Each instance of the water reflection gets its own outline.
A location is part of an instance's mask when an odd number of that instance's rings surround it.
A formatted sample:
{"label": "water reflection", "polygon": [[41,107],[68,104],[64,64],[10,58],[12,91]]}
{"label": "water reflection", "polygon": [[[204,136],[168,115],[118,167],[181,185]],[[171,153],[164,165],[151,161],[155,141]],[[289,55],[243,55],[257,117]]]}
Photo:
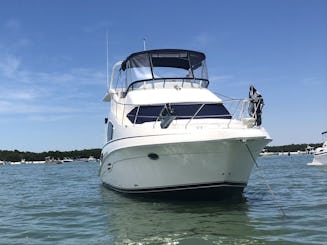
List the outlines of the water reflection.
{"label": "water reflection", "polygon": [[[259,169],[254,169],[244,194],[246,199],[240,202],[186,202],[148,201],[129,198],[108,190],[101,186],[101,195],[104,202],[102,211],[107,221],[106,231],[111,240],[106,244],[185,244],[265,244],[326,244],[327,237],[326,233],[327,201],[325,193],[327,193],[327,184],[326,171],[319,167],[307,166],[308,161],[312,160],[312,156],[273,156],[258,159]],[[268,189],[267,182],[277,197],[274,199]],[[285,211],[286,217],[281,213],[280,206]]]}
{"label": "water reflection", "polygon": [[102,187],[102,193],[105,204],[105,210],[108,217],[108,231],[112,236],[112,244],[223,244],[247,244],[251,241],[252,245],[255,239],[253,237],[256,231],[250,224],[248,215],[249,207],[246,201],[240,202],[219,202],[215,201],[209,202],[195,202],[169,201],[144,200],[127,197],[106,189]]}

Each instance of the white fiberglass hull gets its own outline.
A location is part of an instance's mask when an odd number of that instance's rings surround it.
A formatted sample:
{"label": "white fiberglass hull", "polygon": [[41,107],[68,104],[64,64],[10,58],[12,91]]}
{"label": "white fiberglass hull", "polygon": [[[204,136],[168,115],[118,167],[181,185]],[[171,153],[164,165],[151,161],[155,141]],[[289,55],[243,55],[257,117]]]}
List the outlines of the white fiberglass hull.
{"label": "white fiberglass hull", "polygon": [[316,153],[314,154],[314,158],[313,162],[318,163],[322,165],[327,165],[327,151],[320,153]]}
{"label": "white fiberglass hull", "polygon": [[[222,191],[225,195],[234,194],[241,194],[247,183],[254,163],[254,160],[259,154],[262,149],[270,140],[264,137],[259,137],[244,139],[237,139],[237,138],[209,140],[176,142],[174,141],[156,144],[155,137],[148,136],[146,141],[154,144],[140,144],[136,145],[135,143],[144,140],[144,137],[123,138],[108,144],[103,148],[100,172],[100,176],[105,186],[120,192],[138,194],[164,194],[166,195],[177,194],[177,196],[190,195],[219,195]],[[198,198],[194,196],[191,198]]]}

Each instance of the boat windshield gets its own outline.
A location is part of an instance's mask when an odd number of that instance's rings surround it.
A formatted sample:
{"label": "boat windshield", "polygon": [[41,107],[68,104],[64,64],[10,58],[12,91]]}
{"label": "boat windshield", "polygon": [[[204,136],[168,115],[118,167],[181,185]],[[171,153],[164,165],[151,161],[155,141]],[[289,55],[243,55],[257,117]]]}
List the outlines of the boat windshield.
{"label": "boat windshield", "polygon": [[175,120],[182,119],[211,119],[209,118],[231,119],[232,116],[223,104],[166,104],[164,105],[144,105],[136,107],[131,111],[127,115],[128,119],[135,124],[140,124],[148,122],[158,121],[163,114],[163,112],[166,108],[170,108],[170,115],[173,116]]}
{"label": "boat windshield", "polygon": [[183,82],[192,80],[197,82],[201,81],[202,86],[208,87],[208,77],[204,54],[200,52],[186,50],[166,49],[161,50],[150,50],[132,54],[121,64],[121,71],[125,72],[124,82],[127,87],[138,82],[150,81],[156,80],[160,81],[170,79],[183,79]]}

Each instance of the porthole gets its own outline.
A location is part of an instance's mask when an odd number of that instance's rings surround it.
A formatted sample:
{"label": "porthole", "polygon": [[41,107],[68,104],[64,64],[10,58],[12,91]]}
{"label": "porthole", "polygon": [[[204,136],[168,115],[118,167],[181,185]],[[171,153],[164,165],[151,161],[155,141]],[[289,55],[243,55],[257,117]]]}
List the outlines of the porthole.
{"label": "porthole", "polygon": [[159,159],[159,158],[158,154],[154,153],[149,153],[148,156],[151,160],[155,160]]}

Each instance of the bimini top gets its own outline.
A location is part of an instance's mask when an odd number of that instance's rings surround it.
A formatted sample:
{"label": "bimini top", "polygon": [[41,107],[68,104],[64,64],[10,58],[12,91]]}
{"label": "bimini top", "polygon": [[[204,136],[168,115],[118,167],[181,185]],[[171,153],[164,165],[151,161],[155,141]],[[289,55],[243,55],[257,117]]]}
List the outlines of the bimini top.
{"label": "bimini top", "polygon": [[121,66],[121,70],[125,70],[129,68],[144,67],[170,67],[179,68],[187,70],[191,68],[194,70],[201,66],[203,61],[205,61],[205,54],[196,51],[173,49],[160,49],[158,50],[151,50],[140,52],[134,53],[128,56]]}
{"label": "bimini top", "polygon": [[117,80],[119,85],[115,87],[126,88],[125,92],[139,88],[157,87],[161,86],[167,88],[167,85],[174,83],[181,83],[182,87],[192,83],[192,87],[196,84],[202,87],[207,87],[209,83],[208,78],[204,54],[200,52],[187,50],[173,49],[160,49],[156,50],[151,50],[134,53],[130,55],[121,63],[120,70],[122,75]]}

